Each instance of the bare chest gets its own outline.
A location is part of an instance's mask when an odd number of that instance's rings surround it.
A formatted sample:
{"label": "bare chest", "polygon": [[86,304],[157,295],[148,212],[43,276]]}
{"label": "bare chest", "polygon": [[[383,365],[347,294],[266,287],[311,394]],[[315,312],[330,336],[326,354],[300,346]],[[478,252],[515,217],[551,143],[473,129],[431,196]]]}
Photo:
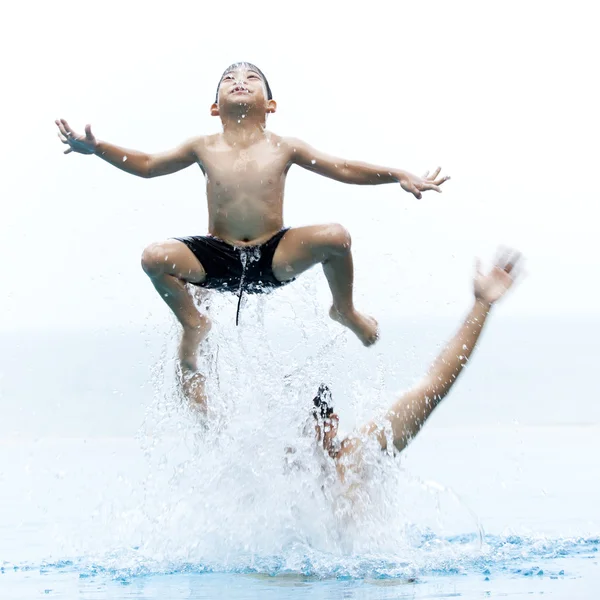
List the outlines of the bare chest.
{"label": "bare chest", "polygon": [[205,161],[205,168],[209,184],[215,191],[231,192],[237,189],[255,193],[261,189],[268,190],[281,185],[285,176],[286,162],[282,154],[275,149],[268,147],[263,146],[241,149],[215,150],[209,153]]}

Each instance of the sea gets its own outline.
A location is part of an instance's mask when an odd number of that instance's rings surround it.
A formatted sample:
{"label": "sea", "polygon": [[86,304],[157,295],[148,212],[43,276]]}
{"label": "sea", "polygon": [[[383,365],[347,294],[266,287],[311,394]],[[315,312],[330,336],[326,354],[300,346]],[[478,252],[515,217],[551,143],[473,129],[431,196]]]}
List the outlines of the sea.
{"label": "sea", "polygon": [[[310,402],[320,383],[329,384],[344,433],[380,412],[421,376],[463,317],[382,317],[380,342],[368,350],[325,315],[318,303],[305,302],[303,311],[270,308],[270,299],[250,298],[243,307],[240,327],[234,325],[235,298],[226,298],[213,310],[215,322],[200,362],[208,377],[209,418],[204,420],[188,408],[177,387],[175,357],[179,331],[174,321],[111,328],[12,330],[0,334],[0,598],[159,599],[344,599],[536,597],[597,599],[600,582],[600,397],[597,387],[600,322],[582,317],[492,315],[465,372],[411,445],[401,455],[375,460],[359,507],[341,506],[324,493],[306,424]],[[292,446],[298,459],[294,466],[287,460]]]}

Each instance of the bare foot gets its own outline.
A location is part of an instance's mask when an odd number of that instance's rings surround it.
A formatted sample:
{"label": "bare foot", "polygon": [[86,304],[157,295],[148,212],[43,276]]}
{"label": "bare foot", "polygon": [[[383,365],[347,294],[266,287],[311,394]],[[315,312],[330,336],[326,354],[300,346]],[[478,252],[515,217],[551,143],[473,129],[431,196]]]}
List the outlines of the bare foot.
{"label": "bare foot", "polygon": [[349,314],[342,314],[332,305],[329,314],[331,318],[350,329],[360,340],[366,346],[370,346],[378,340],[379,336],[378,324],[376,320],[370,316],[364,315],[355,310]]}

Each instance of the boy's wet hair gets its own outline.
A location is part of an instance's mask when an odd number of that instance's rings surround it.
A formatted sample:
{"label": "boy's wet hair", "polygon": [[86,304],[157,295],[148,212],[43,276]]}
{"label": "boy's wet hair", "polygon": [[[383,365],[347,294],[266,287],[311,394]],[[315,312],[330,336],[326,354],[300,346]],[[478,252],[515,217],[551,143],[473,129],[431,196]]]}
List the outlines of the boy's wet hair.
{"label": "boy's wet hair", "polygon": [[257,66],[253,64],[248,62],[243,61],[241,62],[234,63],[227,68],[223,73],[219,81],[216,93],[215,103],[218,103],[218,98],[220,87],[222,81],[224,76],[228,73],[236,69],[243,68],[256,72],[262,79],[265,85],[267,93],[267,100],[273,100],[272,92],[266,77],[262,71]]}
{"label": "boy's wet hair", "polygon": [[332,397],[331,391],[327,385],[321,384],[319,387],[317,395],[313,400],[313,404],[312,413],[314,417],[324,419],[328,418],[333,414]]}

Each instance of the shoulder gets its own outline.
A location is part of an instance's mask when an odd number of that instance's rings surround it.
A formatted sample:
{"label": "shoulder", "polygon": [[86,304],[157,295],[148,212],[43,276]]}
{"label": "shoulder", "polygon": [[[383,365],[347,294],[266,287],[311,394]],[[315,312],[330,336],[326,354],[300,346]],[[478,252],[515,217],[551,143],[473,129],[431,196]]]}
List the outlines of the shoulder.
{"label": "shoulder", "polygon": [[293,152],[297,152],[299,150],[303,149],[308,145],[304,141],[296,137],[284,136],[278,136],[280,141],[281,145],[288,149],[289,149]]}
{"label": "shoulder", "polygon": [[216,134],[201,136],[198,137],[198,143],[204,147],[208,148],[216,146],[222,142],[223,134],[221,133],[216,133]]}
{"label": "shoulder", "polygon": [[222,134],[215,134],[211,135],[200,135],[189,139],[186,143],[188,147],[195,155],[197,159],[201,162],[204,157],[218,146],[222,138]]}
{"label": "shoulder", "polygon": [[187,139],[183,144],[183,146],[191,150],[197,151],[203,149],[206,145],[206,139],[211,136],[197,135],[199,136],[194,136]]}
{"label": "shoulder", "polygon": [[278,140],[278,144],[286,154],[289,161],[292,162],[303,162],[304,157],[308,155],[310,148],[304,141],[296,137],[284,136],[277,136]]}

